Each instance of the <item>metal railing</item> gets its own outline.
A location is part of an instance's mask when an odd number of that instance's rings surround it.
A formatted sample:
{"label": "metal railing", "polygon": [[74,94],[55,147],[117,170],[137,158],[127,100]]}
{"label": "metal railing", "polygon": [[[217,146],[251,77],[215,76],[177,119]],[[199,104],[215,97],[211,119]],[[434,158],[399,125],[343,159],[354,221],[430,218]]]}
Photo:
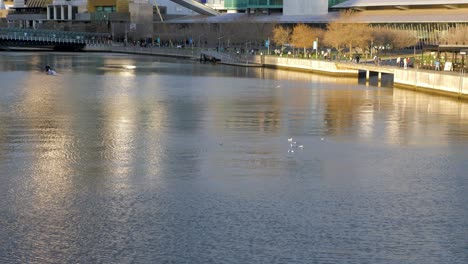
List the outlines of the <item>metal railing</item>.
{"label": "metal railing", "polygon": [[44,30],[29,29],[13,28],[0,28],[0,38],[6,40],[31,41],[45,41],[59,43],[87,43],[100,41],[104,41],[109,39],[110,35],[106,33],[98,33],[78,32],[66,31]]}

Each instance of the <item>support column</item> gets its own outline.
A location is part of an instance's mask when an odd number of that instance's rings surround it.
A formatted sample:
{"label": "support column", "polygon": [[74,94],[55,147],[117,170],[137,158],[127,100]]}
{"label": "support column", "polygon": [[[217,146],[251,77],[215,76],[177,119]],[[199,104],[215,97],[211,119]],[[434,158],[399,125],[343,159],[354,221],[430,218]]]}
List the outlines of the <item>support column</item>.
{"label": "support column", "polygon": [[51,19],[50,14],[51,16],[50,10],[51,6],[47,6],[47,20],[50,20]]}
{"label": "support column", "polygon": [[53,10],[54,18],[53,20],[57,20],[57,7],[55,6],[53,6]]}
{"label": "support column", "polygon": [[61,20],[64,20],[65,13],[64,6],[62,5],[60,6],[61,12],[61,18],[60,16]]}
{"label": "support column", "polygon": [[366,70],[366,81],[369,81],[370,77],[370,71],[368,70]]}
{"label": "support column", "polygon": [[378,74],[378,80],[381,81],[382,77],[382,72],[379,71]]}
{"label": "support column", "polygon": [[73,7],[72,5],[68,5],[68,20],[73,20],[73,15],[72,11]]}

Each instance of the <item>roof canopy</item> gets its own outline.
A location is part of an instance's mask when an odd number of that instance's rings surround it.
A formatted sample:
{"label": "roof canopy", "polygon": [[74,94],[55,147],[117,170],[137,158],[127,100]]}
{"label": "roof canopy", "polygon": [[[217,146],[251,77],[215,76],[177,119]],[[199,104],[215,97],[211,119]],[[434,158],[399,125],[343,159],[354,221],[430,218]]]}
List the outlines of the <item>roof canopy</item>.
{"label": "roof canopy", "polygon": [[444,6],[448,8],[456,8],[460,5],[468,5],[468,0],[350,0],[334,6],[332,7],[337,8],[372,8],[390,7],[400,9],[404,9],[413,7],[424,6]]}

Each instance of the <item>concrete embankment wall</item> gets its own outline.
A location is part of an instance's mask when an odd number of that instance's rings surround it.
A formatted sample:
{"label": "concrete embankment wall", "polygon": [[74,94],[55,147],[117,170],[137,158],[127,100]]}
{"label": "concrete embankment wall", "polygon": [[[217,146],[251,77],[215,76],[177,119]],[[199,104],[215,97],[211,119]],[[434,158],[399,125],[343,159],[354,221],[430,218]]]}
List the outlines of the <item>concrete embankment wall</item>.
{"label": "concrete embankment wall", "polygon": [[[468,98],[468,76],[459,74],[452,72],[440,72],[424,70],[420,71],[412,69],[394,69],[394,83],[396,86],[429,92],[443,94],[456,97],[464,98]],[[340,69],[334,62],[300,59],[296,58],[281,57],[265,56],[262,60],[259,55],[256,59],[257,63],[263,63],[266,67],[283,68],[294,70],[301,70],[322,73],[329,75],[334,75],[352,77],[358,77],[358,72],[355,70]]]}
{"label": "concrete embankment wall", "polygon": [[319,73],[323,73],[329,75],[336,75],[346,77],[358,77],[358,70],[340,69],[337,67],[336,63],[332,62],[316,60],[312,60],[295,58],[286,57],[266,56],[262,59],[258,55],[255,62],[260,63],[267,67],[278,68],[282,68],[296,70],[307,71]]}
{"label": "concrete embankment wall", "polygon": [[468,98],[468,76],[451,72],[447,73],[446,72],[424,71],[397,69],[396,68],[394,76],[394,84],[397,86],[430,92],[445,94],[459,97]]}

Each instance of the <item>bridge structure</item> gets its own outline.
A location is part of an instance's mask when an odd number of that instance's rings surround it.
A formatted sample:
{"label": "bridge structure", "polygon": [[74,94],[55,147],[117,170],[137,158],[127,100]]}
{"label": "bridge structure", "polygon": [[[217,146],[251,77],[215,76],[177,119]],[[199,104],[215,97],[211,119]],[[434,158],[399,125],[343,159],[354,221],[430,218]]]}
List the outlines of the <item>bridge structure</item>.
{"label": "bridge structure", "polygon": [[354,70],[358,71],[358,74],[360,78],[365,76],[366,80],[367,80],[376,75],[379,81],[381,80],[383,75],[394,75],[397,69],[395,66],[377,65],[365,63],[347,63],[337,62],[336,64],[337,68],[341,69]]}
{"label": "bridge structure", "polygon": [[0,28],[0,50],[32,49],[55,50],[59,50],[78,51],[83,49],[88,44],[106,42],[111,35],[103,33],[71,32],[65,31],[42,30],[15,28]]}
{"label": "bridge structure", "polygon": [[196,12],[202,15],[211,16],[217,16],[221,14],[217,11],[201,3],[191,0],[169,0],[180,5]]}

